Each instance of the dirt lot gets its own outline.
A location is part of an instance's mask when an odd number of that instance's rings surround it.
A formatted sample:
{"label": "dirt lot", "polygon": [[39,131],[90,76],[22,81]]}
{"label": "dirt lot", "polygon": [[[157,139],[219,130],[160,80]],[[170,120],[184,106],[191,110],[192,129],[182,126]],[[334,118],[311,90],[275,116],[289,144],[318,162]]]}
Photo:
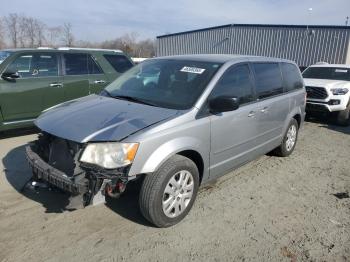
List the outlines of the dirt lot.
{"label": "dirt lot", "polygon": [[101,205],[71,212],[61,212],[67,200],[65,196],[58,192],[43,190],[21,189],[31,175],[24,158],[24,145],[29,141],[34,139],[36,135],[24,135],[0,140],[0,226],[0,261],[198,261],[350,261],[350,198],[339,199],[332,194],[350,191],[350,128],[342,128],[322,123],[314,123],[308,122],[300,136],[296,150],[290,158],[281,158],[265,156],[225,176],[214,185],[202,189],[190,214],[183,222],[171,228],[163,229],[154,228],[143,219],[137,207],[137,195],[132,191],[109,206]]}

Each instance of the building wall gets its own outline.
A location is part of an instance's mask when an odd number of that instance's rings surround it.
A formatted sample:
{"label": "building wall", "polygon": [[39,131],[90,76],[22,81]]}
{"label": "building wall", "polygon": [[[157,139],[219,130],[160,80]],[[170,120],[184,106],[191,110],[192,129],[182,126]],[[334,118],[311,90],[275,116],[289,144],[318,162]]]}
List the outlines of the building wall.
{"label": "building wall", "polygon": [[228,25],[224,26],[163,36],[157,37],[157,56],[205,53],[219,53],[266,56],[283,58],[292,60],[301,66],[306,66],[321,61],[332,63],[346,63],[348,58],[349,51],[350,27],[312,26],[308,28],[305,26],[291,26],[237,25]]}

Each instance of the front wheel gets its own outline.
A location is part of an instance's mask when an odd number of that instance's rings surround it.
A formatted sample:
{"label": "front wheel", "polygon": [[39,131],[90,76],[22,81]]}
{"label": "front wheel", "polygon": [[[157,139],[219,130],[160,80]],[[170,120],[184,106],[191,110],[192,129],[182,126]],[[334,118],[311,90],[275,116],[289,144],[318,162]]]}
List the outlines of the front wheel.
{"label": "front wheel", "polygon": [[141,212],[146,219],[158,227],[168,227],[178,223],[188,214],[195,200],[198,191],[199,183],[199,173],[197,167],[194,162],[187,158],[180,155],[175,155],[167,161],[154,173],[146,175],[141,188],[139,202]]}
{"label": "front wheel", "polygon": [[284,157],[289,156],[293,151],[295,147],[297,141],[298,133],[299,126],[297,120],[293,118],[290,122],[288,126],[287,130],[283,138],[282,142],[280,146],[274,150],[274,153],[279,156]]}

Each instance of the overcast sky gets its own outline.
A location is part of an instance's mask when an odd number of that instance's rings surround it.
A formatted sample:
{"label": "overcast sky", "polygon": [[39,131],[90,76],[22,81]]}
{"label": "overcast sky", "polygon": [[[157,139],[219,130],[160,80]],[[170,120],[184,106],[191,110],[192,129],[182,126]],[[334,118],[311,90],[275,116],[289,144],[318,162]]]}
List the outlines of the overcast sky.
{"label": "overcast sky", "polygon": [[[170,1],[164,0],[129,0],[125,1],[111,0],[16,0],[6,1],[2,0],[4,2],[0,11],[0,16],[4,16],[10,13],[18,13],[37,18],[50,26],[61,25],[65,22],[70,22],[73,27],[73,32],[77,39],[81,40],[100,41],[117,37],[129,32],[137,32],[140,38],[153,38],[158,35],[234,23],[291,24],[300,24],[345,25],[346,16],[350,16],[350,0],[259,0],[174,0]],[[307,11],[312,6],[312,12]]]}

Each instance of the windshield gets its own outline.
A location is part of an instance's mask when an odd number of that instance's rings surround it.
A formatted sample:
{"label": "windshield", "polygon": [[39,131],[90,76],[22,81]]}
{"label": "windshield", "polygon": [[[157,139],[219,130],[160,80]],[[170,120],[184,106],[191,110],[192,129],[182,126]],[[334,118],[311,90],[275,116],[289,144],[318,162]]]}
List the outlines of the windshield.
{"label": "windshield", "polygon": [[0,51],[0,64],[12,53],[10,51]]}
{"label": "windshield", "polygon": [[133,101],[140,102],[160,107],[182,110],[191,108],[197,100],[213,76],[222,64],[209,62],[191,61],[164,59],[155,59],[146,61],[130,69],[118,78],[105,89],[111,97],[119,98],[123,99],[128,98]]}
{"label": "windshield", "polygon": [[323,79],[336,80],[350,81],[350,69],[346,68],[326,67],[310,67],[304,71],[302,75],[305,78]]}

